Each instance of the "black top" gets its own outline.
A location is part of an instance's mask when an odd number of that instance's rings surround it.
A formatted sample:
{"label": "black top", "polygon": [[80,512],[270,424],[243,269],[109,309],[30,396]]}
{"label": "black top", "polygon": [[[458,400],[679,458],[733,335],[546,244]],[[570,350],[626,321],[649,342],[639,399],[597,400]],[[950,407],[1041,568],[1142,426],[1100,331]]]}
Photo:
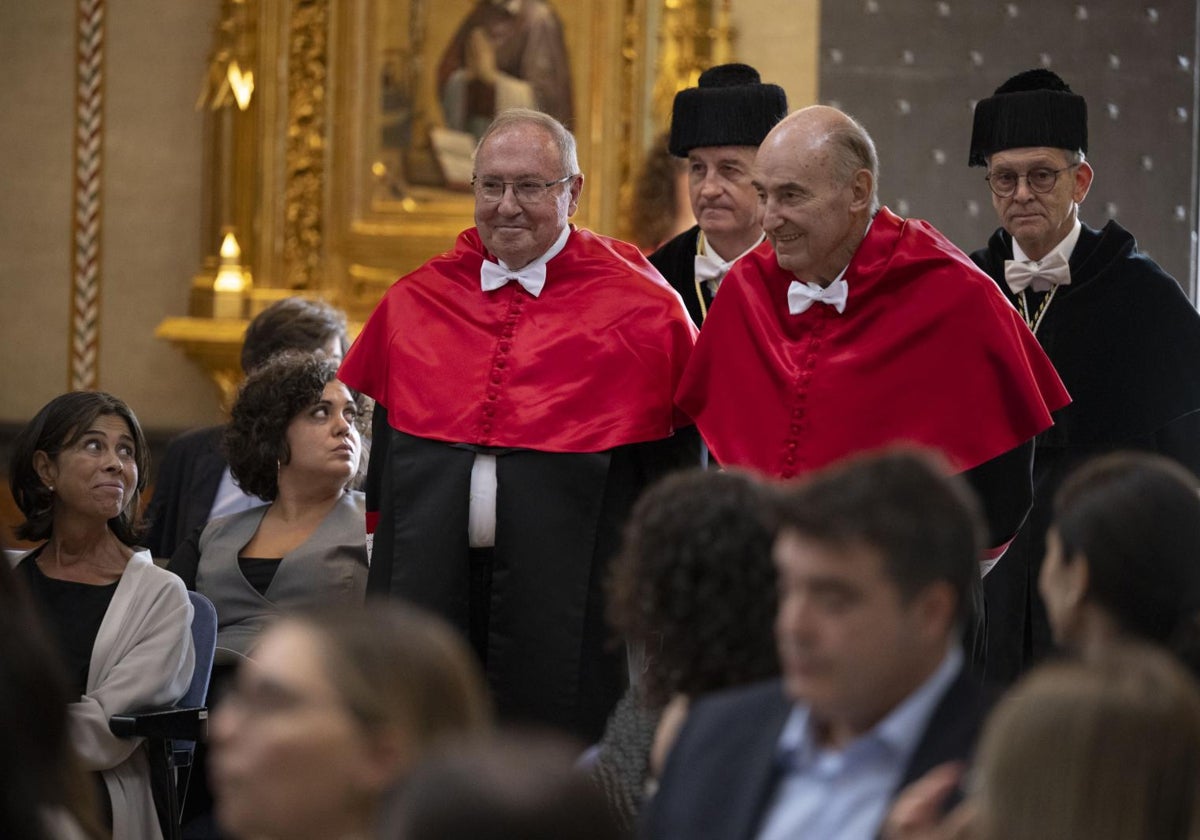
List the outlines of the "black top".
{"label": "black top", "polygon": [[278,568],[282,558],[271,558],[239,557],[239,567],[244,577],[259,594],[264,596]]}
{"label": "black top", "polygon": [[60,580],[46,576],[34,560],[42,549],[38,549],[22,560],[18,567],[24,577],[43,618],[62,655],[73,697],[80,697],[86,693],[92,652],[99,629],[119,582],[99,585]]}

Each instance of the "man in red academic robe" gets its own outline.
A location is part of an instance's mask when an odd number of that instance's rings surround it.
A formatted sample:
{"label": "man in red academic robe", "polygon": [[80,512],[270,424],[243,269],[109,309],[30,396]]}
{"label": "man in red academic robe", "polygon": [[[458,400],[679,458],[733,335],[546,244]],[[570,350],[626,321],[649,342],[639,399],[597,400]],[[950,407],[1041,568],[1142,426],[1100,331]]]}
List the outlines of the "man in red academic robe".
{"label": "man in red academic robe", "polygon": [[790,115],[774,128],[759,148],[754,175],[768,241],[734,265],[712,309],[676,397],[678,406],[694,420],[717,461],[785,478],[802,475],[851,454],[903,441],[940,450],[981,494],[989,524],[988,560],[998,557],[1021,525],[1031,503],[1032,438],[1051,424],[1050,413],[1070,400],[1043,351],[1013,308],[967,257],[927,223],[901,219],[877,204],[877,161],[872,140],[861,126],[837,109],[815,105]]}
{"label": "man in red academic robe", "polygon": [[475,161],[475,227],[461,234],[453,249],[401,279],[388,291],[348,354],[339,377],[378,401],[368,479],[368,508],[378,507],[368,591],[398,595],[439,612],[470,638],[484,664],[501,717],[555,725],[594,739],[622,688],[624,660],[605,632],[601,586],[607,559],[618,548],[620,524],[642,488],[665,470],[699,460],[698,445],[672,433],[681,420],[671,401],[694,343],[695,331],[678,296],[633,246],[569,226],[582,188],[573,138],[552,116],[514,109],[498,116],[480,142]]}

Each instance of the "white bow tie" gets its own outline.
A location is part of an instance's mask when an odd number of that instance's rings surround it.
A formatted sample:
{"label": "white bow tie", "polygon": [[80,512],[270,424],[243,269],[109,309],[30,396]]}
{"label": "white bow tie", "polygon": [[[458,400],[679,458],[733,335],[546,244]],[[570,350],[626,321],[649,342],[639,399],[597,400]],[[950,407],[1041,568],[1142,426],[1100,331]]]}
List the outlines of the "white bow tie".
{"label": "white bow tie", "polygon": [[1005,260],[1005,281],[1014,295],[1030,287],[1037,292],[1044,292],[1057,285],[1069,285],[1071,281],[1068,261],[1059,251],[1037,263],[1029,261]]}
{"label": "white bow tie", "polygon": [[485,259],[481,266],[480,274],[482,291],[489,292],[499,289],[514,279],[528,292],[535,297],[539,296],[544,286],[546,277],[546,268],[544,263],[526,267],[517,271],[508,270],[496,263]]}
{"label": "white bow tie", "polygon": [[802,283],[795,281],[790,283],[787,292],[787,298],[789,311],[793,316],[804,312],[815,302],[820,302],[834,307],[839,314],[844,312],[848,297],[848,284],[843,278],[832,283],[827,287],[822,287],[815,283]]}
{"label": "white bow tie", "polygon": [[726,262],[707,254],[696,254],[694,261],[695,280],[702,282],[713,282],[718,285],[732,266],[732,262]]}

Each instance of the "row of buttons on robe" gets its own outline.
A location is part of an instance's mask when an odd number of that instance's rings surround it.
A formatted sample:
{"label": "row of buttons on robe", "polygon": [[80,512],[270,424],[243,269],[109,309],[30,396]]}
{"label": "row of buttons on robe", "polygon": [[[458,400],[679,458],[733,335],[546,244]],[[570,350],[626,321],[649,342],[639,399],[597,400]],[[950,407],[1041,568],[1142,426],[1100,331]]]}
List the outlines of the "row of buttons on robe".
{"label": "row of buttons on robe", "polygon": [[492,440],[493,420],[495,413],[494,403],[499,397],[499,387],[503,382],[503,376],[507,366],[507,355],[510,351],[516,324],[522,312],[526,294],[519,284],[509,283],[502,292],[510,295],[509,311],[494,354],[489,375],[489,384],[486,395],[487,399],[482,408],[483,418],[481,424],[481,444],[490,444]]}
{"label": "row of buttons on robe", "polygon": [[831,307],[819,306],[808,309],[807,314],[811,314],[813,323],[808,333],[808,343],[804,362],[796,379],[796,390],[790,425],[783,441],[782,460],[779,472],[783,478],[790,479],[796,476],[800,468],[799,458],[797,452],[801,434],[804,430],[807,411],[806,405],[808,390],[817,362],[817,357],[821,347],[821,337],[830,318],[835,311]]}

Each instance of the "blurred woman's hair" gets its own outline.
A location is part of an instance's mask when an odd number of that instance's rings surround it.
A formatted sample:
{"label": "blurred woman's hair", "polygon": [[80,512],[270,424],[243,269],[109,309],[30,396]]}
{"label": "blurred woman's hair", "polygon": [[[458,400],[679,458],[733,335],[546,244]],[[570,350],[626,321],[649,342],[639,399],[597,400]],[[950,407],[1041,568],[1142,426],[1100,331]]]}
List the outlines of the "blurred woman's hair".
{"label": "blurred woman's hair", "polygon": [[351,716],[368,732],[387,727],[397,727],[418,756],[447,736],[486,729],[492,718],[485,681],[473,654],[463,639],[442,619],[415,607],[388,602],[372,602],[360,607],[320,607],[291,612],[285,620],[295,622],[311,630],[319,640],[319,653],[330,683]]}
{"label": "blurred woman's hair", "polygon": [[773,676],[779,673],[773,631],[776,606],[775,573],[771,552],[776,530],[776,498],[771,488],[743,473],[694,470],[671,474],[648,489],[636,503],[626,527],[622,550],[613,563],[609,588],[609,622],[628,641],[645,644],[646,671],[642,685],[646,702],[652,706],[666,704],[676,692],[692,695]]}
{"label": "blurred woman's hair", "polygon": [[1168,653],[1142,645],[1113,648],[1093,660],[1052,663],[1034,670],[1005,697],[988,721],[979,748],[975,771],[978,838],[986,840],[1189,840],[1200,834],[1200,692],[1189,674]]}
{"label": "blurred woman's hair", "polygon": [[96,811],[93,787],[71,745],[67,714],[69,695],[66,678],[53,646],[39,621],[28,594],[6,560],[0,557],[0,722],[0,837],[28,840],[53,840],[59,836],[55,822],[71,818],[89,839],[104,837]]}
{"label": "blurred woman's hair", "polygon": [[1120,452],[1092,459],[1065,479],[1054,499],[1053,528],[1060,539],[1063,564],[1075,563],[1082,556],[1087,562],[1087,588],[1083,598],[1103,608],[1127,634],[1168,647],[1197,674],[1200,669],[1200,482],[1190,471],[1163,456],[1141,452]]}

